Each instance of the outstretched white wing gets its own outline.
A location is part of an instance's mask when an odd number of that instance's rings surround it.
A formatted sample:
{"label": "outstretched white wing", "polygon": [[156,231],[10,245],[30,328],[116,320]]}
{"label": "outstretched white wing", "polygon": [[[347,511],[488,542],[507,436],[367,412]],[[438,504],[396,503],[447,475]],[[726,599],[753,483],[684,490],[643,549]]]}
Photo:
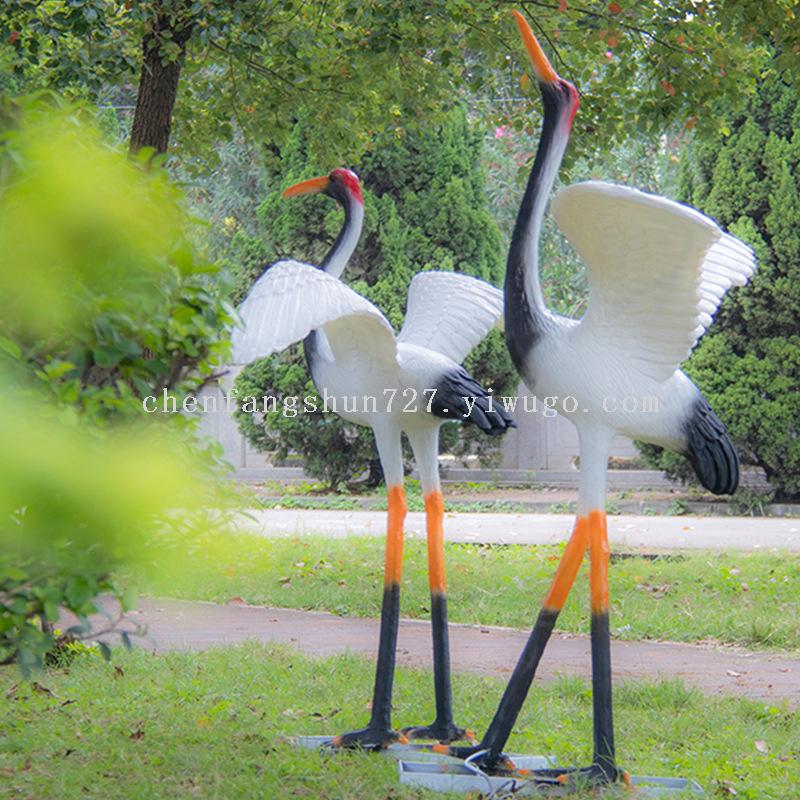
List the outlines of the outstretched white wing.
{"label": "outstretched white wing", "polygon": [[503,293],[498,289],[479,279],[459,273],[443,272],[422,272],[413,277],[409,289],[405,321],[397,341],[431,349],[450,358],[457,363],[461,363],[469,352],[482,340],[495,325],[501,325],[504,310]]}
{"label": "outstretched white wing", "polygon": [[256,282],[238,311],[245,328],[235,330],[232,337],[234,363],[242,364],[278,352],[303,339],[313,330],[334,322],[339,330],[350,319],[361,340],[368,342],[385,357],[394,359],[396,350],[393,330],[387,319],[374,305],[336,278],[317,268],[301,262],[288,260],[275,263]]}
{"label": "outstretched white wing", "polygon": [[616,352],[616,358],[628,360],[644,373],[660,381],[668,378],[683,362],[710,323],[726,291],[733,285],[744,285],[756,267],[754,253],[748,246],[723,231],[712,219],[682,204],[627,187],[591,180],[562,189],[553,200],[552,213],[560,228],[582,256],[587,268],[590,284],[590,304],[581,322],[579,335],[601,340],[604,347]]}

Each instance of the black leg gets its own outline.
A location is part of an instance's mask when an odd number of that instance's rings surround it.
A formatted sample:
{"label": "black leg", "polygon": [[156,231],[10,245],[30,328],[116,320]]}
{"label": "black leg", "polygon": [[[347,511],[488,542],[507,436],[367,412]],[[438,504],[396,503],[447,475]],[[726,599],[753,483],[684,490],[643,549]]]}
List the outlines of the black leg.
{"label": "black leg", "polygon": [[591,564],[591,631],[594,733],[594,752],[591,767],[571,770],[557,769],[537,770],[530,774],[530,780],[545,785],[587,782],[592,783],[629,782],[629,776],[617,768],[615,759],[611,681],[610,640],[608,588],[608,547],[604,512],[592,511],[587,517],[579,518],[532,632],[509,682],[492,722],[479,745],[472,748],[452,747],[441,750],[463,758],[474,756],[471,760],[486,771],[499,772],[515,769],[502,753],[529,690],[542,655],[578,570],[587,546],[590,550]]}
{"label": "black leg", "polygon": [[432,627],[436,718],[433,724],[403,728],[402,733],[412,739],[432,739],[447,743],[473,737],[472,732],[459,727],[454,723],[452,700],[446,586],[443,541],[443,524],[444,505],[441,492],[437,489],[430,492],[425,499],[427,525],[428,563],[431,604],[431,623]]}
{"label": "black leg", "polygon": [[502,753],[533,681],[538,665],[561,609],[573,584],[589,542],[588,524],[586,520],[578,519],[536,622],[507,686],[490,726],[479,744],[473,747],[436,748],[455,756],[464,758],[470,757],[481,751],[487,751],[473,760],[481,767],[491,771],[513,769],[513,765],[504,758]]}
{"label": "black leg", "polygon": [[386,550],[386,558],[379,643],[371,718],[367,727],[335,737],[333,741],[334,746],[354,748],[381,749],[397,741],[408,741],[391,728],[391,709],[400,609],[400,590],[402,570],[403,524],[406,508],[403,486],[395,486],[388,489],[389,513]]}

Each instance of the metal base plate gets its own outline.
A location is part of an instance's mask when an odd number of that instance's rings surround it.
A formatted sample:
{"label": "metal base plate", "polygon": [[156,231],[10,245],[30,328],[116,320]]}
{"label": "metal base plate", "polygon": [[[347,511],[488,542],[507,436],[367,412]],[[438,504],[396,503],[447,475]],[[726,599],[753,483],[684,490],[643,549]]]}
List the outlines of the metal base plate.
{"label": "metal base plate", "polygon": [[[406,744],[392,744],[380,752],[396,759],[413,767],[421,763],[445,764],[456,767],[465,764],[463,760],[433,751],[430,743],[411,742]],[[510,753],[509,757],[518,769],[548,769],[556,766],[554,761],[550,758],[545,756],[534,756]],[[292,741],[299,746],[309,749],[316,749],[330,747],[334,737],[322,735],[296,736]]]}
{"label": "metal base plate", "polygon": [[[398,760],[399,783],[434,791],[466,793],[478,791],[497,799],[507,796],[568,796],[571,792],[570,787],[559,785],[543,785],[528,775],[496,777],[488,775],[469,762],[432,751],[430,744],[415,743],[401,744],[391,745],[381,752]],[[694,780],[663,778],[648,776],[631,776],[635,797],[657,797],[674,791],[687,790],[697,795],[703,795],[702,789]],[[557,764],[552,757],[508,753],[508,757],[518,770],[539,770],[555,768]],[[307,749],[317,749],[331,746],[334,737],[324,735],[294,736],[294,743]]]}
{"label": "metal base plate", "polygon": [[[433,791],[465,793],[479,791],[488,797],[497,798],[524,796],[557,797],[569,796],[572,791],[569,786],[537,783],[534,776],[490,776],[468,762],[448,763],[413,762],[401,760],[398,765],[400,783]],[[688,790],[697,795],[703,795],[702,789],[694,780],[662,778],[647,776],[631,776],[633,797],[647,797],[660,796],[673,791]],[[541,769],[555,767],[554,761],[545,757],[534,757],[515,754],[508,756],[518,769]],[[626,791],[626,797],[632,796]]]}

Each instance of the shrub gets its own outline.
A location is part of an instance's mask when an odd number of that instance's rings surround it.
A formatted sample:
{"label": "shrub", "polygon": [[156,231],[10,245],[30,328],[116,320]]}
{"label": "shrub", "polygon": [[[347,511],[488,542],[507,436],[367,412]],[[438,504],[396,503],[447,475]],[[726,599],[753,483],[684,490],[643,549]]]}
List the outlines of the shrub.
{"label": "shrub", "polygon": [[160,172],[147,175],[103,143],[78,112],[32,103],[24,107],[6,105],[0,137],[0,251],[3,255],[0,289],[5,308],[0,324],[0,522],[0,660],[17,659],[24,672],[41,665],[56,643],[53,627],[63,607],[77,615],[83,632],[98,593],[115,594],[125,610],[132,602],[131,590],[113,580],[112,568],[121,561],[143,556],[147,545],[168,530],[165,509],[190,508],[197,500],[194,477],[216,461],[193,440],[176,434],[192,423],[179,415],[143,414],[142,398],[162,391],[191,392],[207,378],[226,351],[228,310],[209,266],[196,260],[187,232],[190,228],[175,191]]}
{"label": "shrub", "polygon": [[[800,501],[800,453],[798,387],[800,383],[800,338],[797,321],[800,316],[800,205],[797,178],[800,161],[800,107],[795,90],[772,73],[765,78],[743,114],[735,118],[726,135],[696,147],[692,156],[685,152],[681,175],[679,199],[691,203],[708,214],[756,249],[758,268],[748,286],[732,291],[723,302],[715,322],[686,365],[686,372],[694,379],[724,421],[745,465],[760,466],[775,491],[776,501]],[[646,447],[651,463],[687,474],[678,457]]]}
{"label": "shrub", "polygon": [[[343,277],[353,288],[378,306],[398,331],[402,324],[409,283],[416,272],[432,269],[463,272],[499,285],[503,278],[505,256],[502,239],[488,213],[482,164],[482,134],[471,131],[462,110],[452,114],[447,125],[400,139],[386,137],[358,168],[364,190],[365,222],[362,239]],[[262,239],[254,241],[240,235],[234,238],[228,256],[235,271],[237,296],[244,297],[249,286],[275,258],[287,256],[318,265],[342,227],[343,213],[324,199],[282,201],[278,189],[312,175],[324,174],[337,165],[311,166],[300,125],[283,153],[282,172],[274,178],[272,191],[258,209]],[[266,447],[284,456],[292,450],[303,456],[307,472],[332,486],[353,480],[357,476],[371,485],[378,478],[378,463],[371,430],[354,426],[332,413],[300,414],[293,419],[272,413],[263,421],[240,411],[236,415],[242,432],[255,447]],[[296,394],[315,393],[304,362],[296,355],[273,358],[267,365],[246,367],[237,381],[238,397],[273,395],[284,390]],[[500,331],[494,331],[465,359],[465,365],[481,383],[499,395],[515,393],[518,380]],[[488,466],[498,461],[501,437],[487,437],[472,427],[447,424],[442,427],[443,448],[458,455],[476,451]]]}

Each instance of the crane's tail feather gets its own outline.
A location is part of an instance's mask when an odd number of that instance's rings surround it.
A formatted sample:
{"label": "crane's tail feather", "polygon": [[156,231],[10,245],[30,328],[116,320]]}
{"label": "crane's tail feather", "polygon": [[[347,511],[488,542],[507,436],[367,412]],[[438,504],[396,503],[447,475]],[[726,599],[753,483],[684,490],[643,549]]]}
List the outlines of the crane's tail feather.
{"label": "crane's tail feather", "polygon": [[516,425],[510,415],[503,409],[494,404],[491,395],[461,366],[444,374],[436,387],[436,392],[431,403],[431,411],[434,415],[448,419],[454,419],[472,423],[489,435],[500,435]]}
{"label": "crane's tail feather", "polygon": [[686,425],[686,432],[688,452],[686,454],[702,485],[714,494],[731,494],[735,492],[739,482],[739,463],[737,454],[726,432],[725,427],[716,415],[705,398],[699,398],[694,404]]}

